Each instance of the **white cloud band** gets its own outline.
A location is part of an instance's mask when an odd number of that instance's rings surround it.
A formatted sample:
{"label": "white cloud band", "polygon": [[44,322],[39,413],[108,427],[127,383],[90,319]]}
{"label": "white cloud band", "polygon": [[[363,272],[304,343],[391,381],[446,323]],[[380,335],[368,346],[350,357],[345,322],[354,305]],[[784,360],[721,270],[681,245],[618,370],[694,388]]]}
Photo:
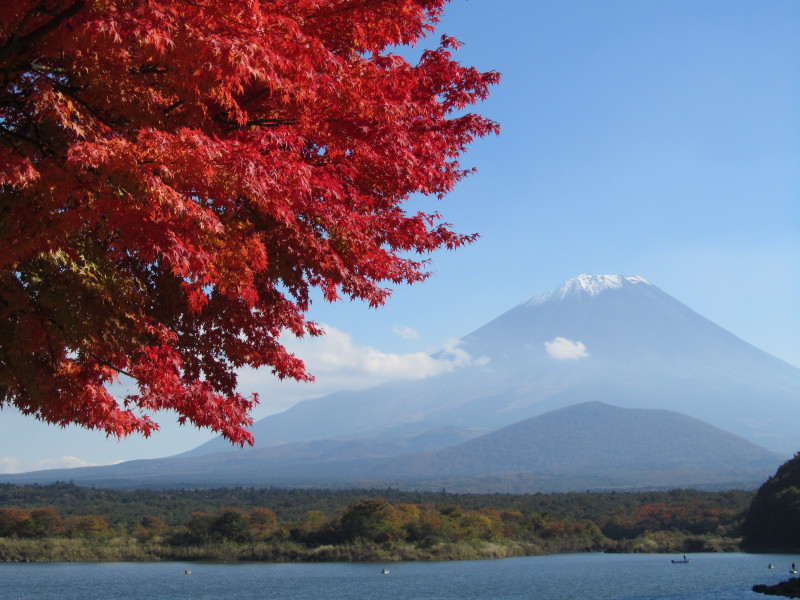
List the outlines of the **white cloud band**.
{"label": "white cloud band", "polygon": [[574,360],[589,357],[585,344],[579,341],[573,341],[560,336],[549,342],[544,342],[545,349],[550,356],[559,360]]}
{"label": "white cloud band", "polygon": [[[401,353],[387,353],[369,346],[356,345],[351,336],[328,325],[324,325],[325,336],[297,339],[288,336],[282,340],[285,346],[305,362],[307,370],[316,377],[314,383],[299,383],[287,380],[279,381],[267,370],[242,369],[239,374],[239,391],[243,393],[258,392],[261,398],[263,408],[268,409],[270,413],[284,410],[298,401],[321,396],[338,391],[363,389],[393,380],[404,380],[422,379],[468,366],[481,366],[489,361],[485,358],[474,359],[454,341],[449,342],[436,356],[423,352]],[[257,419],[266,415],[258,414]]]}
{"label": "white cloud band", "polygon": [[7,474],[20,473],[39,470],[69,468],[89,466],[93,466],[93,464],[72,456],[63,456],[59,458],[36,460],[28,460],[6,457],[0,457],[0,473]]}

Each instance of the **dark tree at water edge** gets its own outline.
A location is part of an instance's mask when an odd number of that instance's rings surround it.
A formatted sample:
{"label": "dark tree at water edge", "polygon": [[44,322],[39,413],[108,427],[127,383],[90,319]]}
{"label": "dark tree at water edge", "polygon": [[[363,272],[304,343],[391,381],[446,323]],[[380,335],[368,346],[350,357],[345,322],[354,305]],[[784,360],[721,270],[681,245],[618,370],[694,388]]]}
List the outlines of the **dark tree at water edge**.
{"label": "dark tree at water edge", "polygon": [[748,511],[742,526],[743,548],[748,551],[759,552],[795,552],[800,550],[800,452],[778,469],[775,475],[771,477],[759,488]]}

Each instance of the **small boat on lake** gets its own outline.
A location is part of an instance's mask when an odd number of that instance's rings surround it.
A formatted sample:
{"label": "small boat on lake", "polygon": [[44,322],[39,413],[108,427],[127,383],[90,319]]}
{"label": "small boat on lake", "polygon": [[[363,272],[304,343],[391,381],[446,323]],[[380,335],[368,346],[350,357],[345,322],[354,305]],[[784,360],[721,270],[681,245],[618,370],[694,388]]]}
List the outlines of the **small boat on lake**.
{"label": "small boat on lake", "polygon": [[674,564],[687,564],[691,561],[684,555],[682,559],[673,559],[670,561]]}
{"label": "small boat on lake", "polygon": [[381,570],[381,573],[385,575],[385,574],[389,574],[390,572],[389,570],[384,568],[384,569]]}

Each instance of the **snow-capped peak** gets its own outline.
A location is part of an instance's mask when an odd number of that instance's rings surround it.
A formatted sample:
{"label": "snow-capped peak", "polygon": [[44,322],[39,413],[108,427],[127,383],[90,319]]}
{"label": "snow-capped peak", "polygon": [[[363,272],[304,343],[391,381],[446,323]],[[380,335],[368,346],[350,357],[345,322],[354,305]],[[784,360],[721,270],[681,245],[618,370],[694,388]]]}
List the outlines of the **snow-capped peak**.
{"label": "snow-capped peak", "polygon": [[581,274],[574,278],[567,281],[559,287],[539,295],[530,300],[529,305],[541,304],[550,300],[562,300],[568,297],[580,295],[586,295],[595,296],[605,291],[639,284],[652,285],[648,280],[638,276],[604,275]]}

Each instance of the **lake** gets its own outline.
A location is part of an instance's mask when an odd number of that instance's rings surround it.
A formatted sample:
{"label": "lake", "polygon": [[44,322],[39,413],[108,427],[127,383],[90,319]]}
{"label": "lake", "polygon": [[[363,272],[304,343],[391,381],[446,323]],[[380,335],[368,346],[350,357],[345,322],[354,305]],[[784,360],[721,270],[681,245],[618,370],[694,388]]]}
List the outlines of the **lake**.
{"label": "lake", "polygon": [[[185,563],[0,564],[0,599],[47,600],[185,599],[190,600],[495,600],[535,599],[550,600],[731,600],[768,598],[750,591],[754,583],[771,584],[790,577],[788,571],[794,556],[737,554],[693,554],[689,564],[671,564],[672,555],[582,554],[540,556],[493,561],[369,564],[332,563],[314,564],[239,563],[235,564]],[[766,568],[770,561],[777,566],[773,571]],[[383,568],[391,573],[381,574]]]}

